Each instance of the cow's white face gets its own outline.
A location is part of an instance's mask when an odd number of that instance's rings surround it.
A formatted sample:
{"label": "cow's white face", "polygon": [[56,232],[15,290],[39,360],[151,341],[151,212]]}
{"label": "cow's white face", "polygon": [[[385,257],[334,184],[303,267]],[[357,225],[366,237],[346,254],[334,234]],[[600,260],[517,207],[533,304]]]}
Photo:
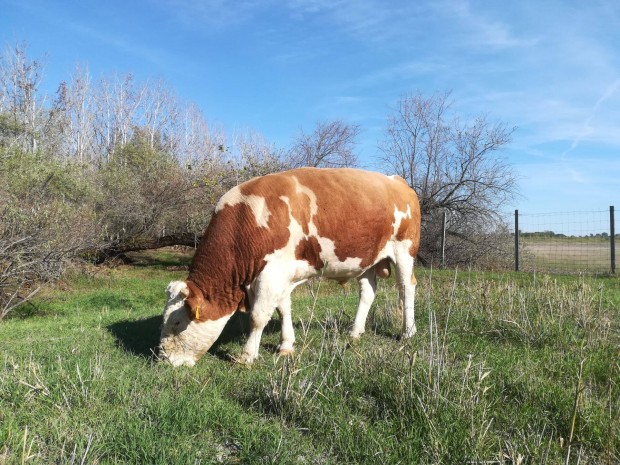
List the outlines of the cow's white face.
{"label": "cow's white face", "polygon": [[185,302],[190,292],[186,283],[181,281],[172,281],[166,289],[167,301],[163,316],[163,324],[160,338],[159,355],[162,359],[166,360],[174,366],[184,365],[193,366],[200,357],[209,349],[219,336],[231,315],[227,315],[219,319],[200,322],[192,321]]}

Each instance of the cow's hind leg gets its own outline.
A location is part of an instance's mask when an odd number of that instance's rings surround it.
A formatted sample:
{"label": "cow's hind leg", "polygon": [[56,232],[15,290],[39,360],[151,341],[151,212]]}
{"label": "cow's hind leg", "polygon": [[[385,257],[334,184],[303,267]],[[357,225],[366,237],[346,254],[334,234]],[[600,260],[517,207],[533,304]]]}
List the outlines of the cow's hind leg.
{"label": "cow's hind leg", "polygon": [[353,326],[350,332],[350,337],[357,339],[365,332],[365,324],[369,310],[374,300],[376,291],[376,271],[374,266],[368,270],[358,279],[360,288],[360,294],[358,307]]}
{"label": "cow's hind leg", "polygon": [[395,263],[397,284],[399,291],[400,300],[403,311],[403,320],[402,337],[406,339],[415,335],[417,330],[415,324],[414,311],[416,280],[413,272],[414,260],[409,251],[409,245],[406,241],[395,245]]}

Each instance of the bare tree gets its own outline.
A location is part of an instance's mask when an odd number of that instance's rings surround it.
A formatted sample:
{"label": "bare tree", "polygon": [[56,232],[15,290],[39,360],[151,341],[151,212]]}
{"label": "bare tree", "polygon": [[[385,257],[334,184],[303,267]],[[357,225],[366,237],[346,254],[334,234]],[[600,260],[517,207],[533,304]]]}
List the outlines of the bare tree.
{"label": "bare tree", "polygon": [[501,123],[491,123],[486,116],[480,116],[471,121],[463,122],[450,112],[449,92],[425,97],[419,93],[402,97],[388,122],[385,141],[380,147],[382,163],[389,167],[390,171],[403,177],[416,191],[420,197],[424,232],[420,257],[422,261],[431,261],[437,252],[441,230],[439,223],[444,211],[448,213],[448,234],[457,240],[460,246],[452,250],[450,258],[453,263],[473,262],[489,252],[490,242],[487,234],[501,227],[501,218],[498,213],[501,206],[514,197],[517,189],[516,178],[512,168],[499,153],[510,141],[514,128],[509,128]]}
{"label": "bare tree", "polygon": [[294,167],[308,166],[317,167],[349,167],[357,165],[358,161],[353,151],[356,143],[356,139],[360,132],[360,126],[353,124],[348,124],[339,119],[333,121],[316,123],[313,132],[308,135],[301,130],[289,152],[289,164]]}
{"label": "bare tree", "polygon": [[0,320],[11,310],[34,295],[42,284],[59,278],[69,260],[74,259],[83,251],[101,246],[97,216],[88,200],[91,195],[92,177],[83,175],[75,165],[62,163],[52,157],[42,157],[38,154],[23,153],[19,150],[4,150],[0,148]]}
{"label": "bare tree", "polygon": [[43,76],[43,63],[39,60],[28,59],[26,43],[19,43],[12,47],[7,47],[0,58],[0,112],[10,119],[13,124],[21,130],[15,132],[16,138],[11,145],[17,145],[28,152],[35,152],[38,148],[38,144],[46,125],[45,98],[39,94],[39,89]]}
{"label": "bare tree", "polygon": [[[285,167],[281,153],[256,133],[250,131],[228,138],[221,129],[211,127],[196,104],[183,102],[161,81],[136,82],[130,74],[93,79],[86,68],[78,66],[66,81],[61,82],[54,100],[50,101],[41,91],[42,62],[27,58],[25,45],[19,45],[0,54],[0,195],[0,251],[6,251],[0,262],[0,272],[4,264],[4,256],[16,254],[17,247],[39,247],[40,242],[23,239],[33,235],[29,228],[21,235],[13,235],[3,216],[5,199],[22,201],[24,213],[34,205],[48,203],[50,218],[56,218],[54,225],[68,229],[60,242],[51,244],[49,249],[61,247],[64,242],[80,245],[62,253],[63,258],[86,254],[99,258],[141,248],[148,248],[177,243],[193,243],[208,222],[217,198],[233,185],[254,176],[280,170]],[[322,134],[322,163],[350,159],[351,139],[358,129],[339,124],[334,125],[337,134]],[[21,167],[20,175],[32,178],[35,171],[43,178],[39,180],[46,197],[24,199],[24,194],[16,190],[18,184],[32,190],[33,180],[16,177],[15,165]],[[72,211],[83,220],[86,227],[69,229],[70,225],[79,224],[71,215]],[[330,147],[334,138],[344,138],[338,149]],[[78,189],[69,179],[89,181]],[[41,237],[52,236],[50,232],[40,227]],[[52,207],[67,211],[64,217]]]}
{"label": "bare tree", "polygon": [[253,131],[246,131],[235,136],[230,147],[230,153],[236,173],[236,179],[235,184],[239,183],[254,177],[284,170],[289,167],[282,160],[282,155],[274,146],[266,142],[262,135]]}
{"label": "bare tree", "polygon": [[94,124],[100,155],[106,162],[115,156],[117,149],[128,143],[132,135],[132,131],[137,121],[137,114],[146,88],[136,86],[132,74],[128,74],[122,77],[117,76],[102,79],[95,95],[96,110]]}
{"label": "bare tree", "polygon": [[92,81],[88,68],[76,67],[68,83],[64,81],[60,84],[57,94],[57,98],[55,103],[56,111],[60,114],[59,119],[60,132],[64,135],[64,143],[61,152],[65,158],[78,160],[81,165],[95,161],[95,132],[93,124],[95,115],[94,110],[94,102]]}
{"label": "bare tree", "polygon": [[[141,107],[142,107],[143,125],[148,135],[148,141],[151,148],[155,148],[156,144],[164,144],[163,136],[171,132],[171,128],[178,118],[179,112],[178,104],[176,96],[172,90],[168,88],[163,81],[157,81],[153,82],[147,82],[143,87]],[[160,140],[156,140],[159,136]]]}
{"label": "bare tree", "polygon": [[222,130],[214,129],[208,124],[204,115],[196,104],[191,103],[184,106],[181,110],[169,137],[173,141],[173,148],[177,156],[178,161],[187,167],[191,167],[194,172],[199,169],[210,172],[222,163],[221,159],[226,146],[225,136]]}

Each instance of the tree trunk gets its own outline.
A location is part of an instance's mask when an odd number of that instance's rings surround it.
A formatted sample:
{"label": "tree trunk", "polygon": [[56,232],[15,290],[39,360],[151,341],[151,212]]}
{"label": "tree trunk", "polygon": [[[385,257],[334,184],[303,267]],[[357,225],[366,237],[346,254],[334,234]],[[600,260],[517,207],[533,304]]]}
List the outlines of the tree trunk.
{"label": "tree trunk", "polygon": [[83,253],[82,257],[96,264],[100,264],[110,259],[119,257],[128,252],[146,250],[150,250],[177,245],[184,246],[195,247],[200,240],[200,236],[190,233],[178,233],[180,234],[169,235],[156,238],[149,237],[139,238],[135,238],[129,241],[114,244],[102,249],[90,250]]}

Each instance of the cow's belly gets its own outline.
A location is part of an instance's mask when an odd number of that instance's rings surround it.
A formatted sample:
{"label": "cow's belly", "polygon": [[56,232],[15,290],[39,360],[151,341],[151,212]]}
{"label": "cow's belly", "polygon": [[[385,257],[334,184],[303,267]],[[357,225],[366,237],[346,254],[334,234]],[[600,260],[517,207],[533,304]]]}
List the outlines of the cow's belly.
{"label": "cow's belly", "polygon": [[328,263],[322,271],[321,275],[327,278],[340,280],[345,279],[351,279],[359,276],[366,270],[360,266],[361,259],[348,259],[344,262],[336,262]]}
{"label": "cow's belly", "polygon": [[[292,284],[299,283],[313,277],[323,277],[343,281],[359,277],[367,270],[383,259],[388,258],[394,261],[393,246],[393,241],[389,240],[380,252],[369,260],[368,257],[349,257],[344,260],[340,260],[335,253],[335,246],[332,240],[319,237],[317,242],[322,246],[317,256],[313,255],[314,260],[304,257],[295,256],[295,251],[299,243],[303,238],[292,238],[285,248],[276,251],[264,258],[270,270],[279,269],[282,276],[287,276]],[[366,266],[361,266],[364,261]]]}
{"label": "cow's belly", "polygon": [[316,268],[305,260],[296,260],[292,264],[294,269],[292,282],[295,282],[316,277],[323,277],[331,279],[346,280],[360,276],[366,269],[359,267],[360,259],[356,259],[343,262],[333,262],[325,264],[323,268],[319,269]]}
{"label": "cow's belly", "polygon": [[386,251],[382,251],[378,256],[373,258],[371,266],[361,267],[362,258],[348,258],[344,261],[336,260],[329,262],[325,260],[323,268],[317,269],[305,260],[296,260],[296,268],[294,281],[304,280],[315,277],[322,277],[330,279],[334,279],[340,281],[344,281],[356,278],[360,276],[367,270],[383,259],[392,257]]}

